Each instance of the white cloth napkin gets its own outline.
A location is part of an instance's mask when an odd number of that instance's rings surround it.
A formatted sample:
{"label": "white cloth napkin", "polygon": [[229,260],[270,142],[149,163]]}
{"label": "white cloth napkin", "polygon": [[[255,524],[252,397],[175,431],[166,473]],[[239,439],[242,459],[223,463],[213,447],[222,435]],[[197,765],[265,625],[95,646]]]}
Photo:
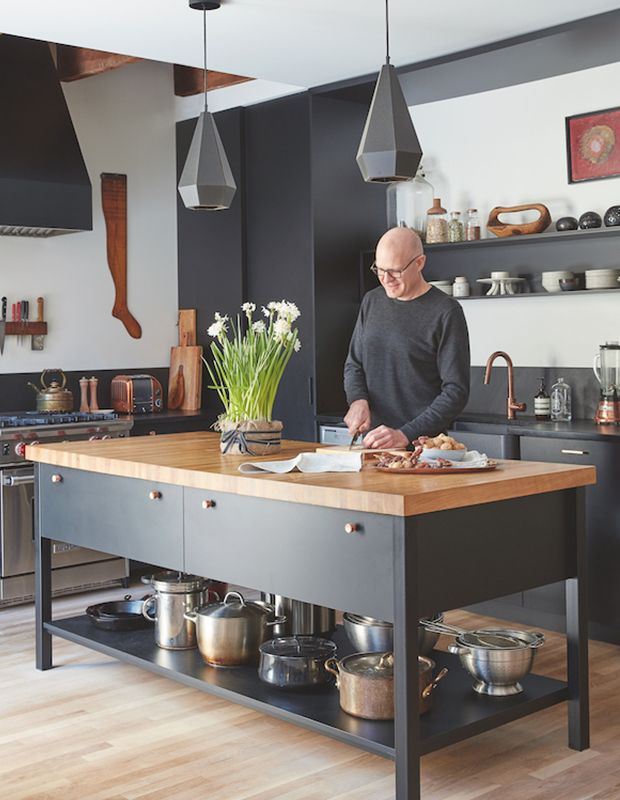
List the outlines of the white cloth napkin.
{"label": "white cloth napkin", "polygon": [[303,473],[340,472],[359,472],[362,467],[362,454],[353,452],[349,453],[345,452],[337,454],[326,454],[311,452],[304,452],[290,460],[274,461],[244,462],[238,467],[239,471],[246,474],[255,473],[269,473],[282,474],[290,472],[296,469]]}
{"label": "white cloth napkin", "polygon": [[[455,468],[476,468],[488,466],[489,460],[486,454],[475,451],[467,451],[464,457],[461,461],[452,461],[451,466]],[[424,459],[430,464],[436,463],[436,459]]]}

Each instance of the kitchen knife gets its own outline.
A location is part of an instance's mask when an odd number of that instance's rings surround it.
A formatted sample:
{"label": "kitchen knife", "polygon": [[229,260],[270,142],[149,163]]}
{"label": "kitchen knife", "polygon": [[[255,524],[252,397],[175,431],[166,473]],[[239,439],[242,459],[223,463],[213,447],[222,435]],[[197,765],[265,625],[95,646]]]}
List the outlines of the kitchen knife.
{"label": "kitchen knife", "polygon": [[349,446],[348,450],[352,450],[353,447],[356,440],[360,433],[360,432],[359,428],[356,428],[352,436]]}
{"label": "kitchen knife", "polygon": [[2,355],[4,350],[4,345],[6,330],[7,301],[7,297],[3,296],[1,299],[0,334],[0,355]]}
{"label": "kitchen knife", "polygon": [[[18,301],[15,305],[15,321],[20,323],[21,319],[21,313],[22,305],[21,301]],[[21,346],[22,342],[22,336],[20,335],[18,339],[18,342]]]}
{"label": "kitchen knife", "polygon": [[[31,336],[31,350],[43,350],[44,346],[45,336],[42,334],[35,334]],[[37,297],[37,315],[36,322],[44,322],[44,297]]]}

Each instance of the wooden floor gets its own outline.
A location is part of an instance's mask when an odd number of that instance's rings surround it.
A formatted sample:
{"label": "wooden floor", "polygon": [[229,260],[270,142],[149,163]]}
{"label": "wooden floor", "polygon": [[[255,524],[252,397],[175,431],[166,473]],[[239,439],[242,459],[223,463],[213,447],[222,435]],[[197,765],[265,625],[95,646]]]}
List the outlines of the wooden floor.
{"label": "wooden floor", "polygon": [[[33,608],[28,606],[0,610],[0,800],[393,800],[393,763],[186,687],[59,639],[54,639],[55,669],[41,674],[33,666]],[[566,710],[563,704],[423,758],[423,800],[620,800],[620,647],[591,643],[592,749],[578,754],[566,747]],[[552,633],[537,657],[536,672],[564,678],[564,639]],[[122,589],[55,600],[55,615],[68,617],[100,599],[120,598]],[[448,620],[472,628],[480,618],[453,612]]]}

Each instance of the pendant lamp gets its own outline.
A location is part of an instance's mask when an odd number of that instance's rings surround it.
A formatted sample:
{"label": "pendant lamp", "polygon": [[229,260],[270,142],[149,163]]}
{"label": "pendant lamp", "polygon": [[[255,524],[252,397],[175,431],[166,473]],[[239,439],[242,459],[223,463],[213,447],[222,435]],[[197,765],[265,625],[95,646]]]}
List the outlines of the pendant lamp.
{"label": "pendant lamp", "polygon": [[178,186],[179,192],[186,208],[193,210],[219,210],[229,208],[236,191],[236,186],[221,139],[218,132],[214,117],[207,109],[207,56],[206,11],[220,8],[220,2],[201,0],[189,0],[189,7],[203,11],[204,96],[204,110],[199,117]]}
{"label": "pendant lamp", "polygon": [[388,0],[385,1],[386,35],[386,62],[381,68],[375,88],[356,158],[359,167],[365,182],[391,182],[407,180],[414,178],[422,156],[422,152],[395,68],[390,62],[389,49],[389,33]]}

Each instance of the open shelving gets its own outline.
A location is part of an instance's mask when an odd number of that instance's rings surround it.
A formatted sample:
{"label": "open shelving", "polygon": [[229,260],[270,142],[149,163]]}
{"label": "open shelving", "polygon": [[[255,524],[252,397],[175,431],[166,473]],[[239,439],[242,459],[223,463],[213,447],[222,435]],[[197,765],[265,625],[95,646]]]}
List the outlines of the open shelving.
{"label": "open shelving", "polygon": [[536,234],[516,235],[505,237],[490,236],[486,238],[476,240],[446,243],[426,244],[424,249],[429,251],[448,250],[466,248],[474,248],[482,246],[502,246],[572,240],[581,240],[585,238],[595,238],[620,236],[620,226],[616,227],[604,227],[593,229],[582,229],[560,232],[553,230]]}

